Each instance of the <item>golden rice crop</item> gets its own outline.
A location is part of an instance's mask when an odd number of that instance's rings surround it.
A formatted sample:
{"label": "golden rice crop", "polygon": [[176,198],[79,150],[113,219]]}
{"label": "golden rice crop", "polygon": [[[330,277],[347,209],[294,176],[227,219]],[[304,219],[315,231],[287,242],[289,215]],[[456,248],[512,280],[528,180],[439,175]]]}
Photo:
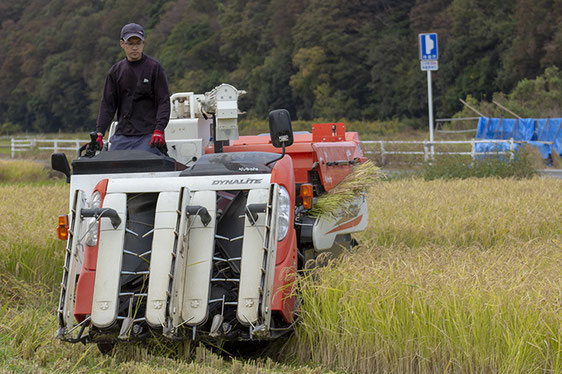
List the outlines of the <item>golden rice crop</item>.
{"label": "golden rice crop", "polygon": [[299,279],[299,292],[303,297],[302,323],[298,328],[291,351],[305,361],[312,360],[328,367],[363,373],[390,372],[502,372],[562,372],[562,231],[561,180],[535,178],[531,180],[476,179],[426,182],[419,180],[404,180],[376,184],[369,196],[369,228],[361,236],[364,245],[357,253],[311,277]]}
{"label": "golden rice crop", "polygon": [[369,207],[369,225],[366,231],[360,236],[365,243],[387,246],[399,244],[414,247],[432,244],[447,246],[477,246],[483,248],[490,248],[497,244],[509,244],[519,240],[525,242],[541,238],[558,238],[562,233],[562,199],[560,194],[562,190],[562,179],[537,178],[526,180],[473,178],[464,180],[446,180],[425,181],[417,179],[393,181],[389,183],[378,183],[370,192],[368,201]]}
{"label": "golden rice crop", "polygon": [[[562,373],[562,208],[560,180],[535,178],[530,180],[475,179],[427,182],[415,179],[376,183],[369,192],[369,227],[357,237],[363,243],[356,252],[312,276],[299,278],[299,294],[302,298],[301,322],[289,344],[288,359],[344,372],[375,373],[379,372],[504,373]],[[174,356],[146,347],[124,347],[113,357],[102,357],[94,346],[69,345],[53,338],[57,323],[54,312],[58,290],[51,286],[60,281],[64,243],[55,239],[56,217],[68,211],[68,184],[49,186],[0,186],[0,212],[3,218],[0,235],[0,370],[28,372],[190,372],[211,373],[234,372],[326,372],[309,366],[298,367],[269,362],[228,362],[199,347],[190,363],[180,353]]]}
{"label": "golden rice crop", "polygon": [[33,182],[45,180],[48,178],[48,170],[40,163],[32,161],[22,160],[0,160],[0,182]]}
{"label": "golden rice crop", "polygon": [[33,373],[133,373],[144,374],[159,373],[214,374],[237,373],[241,374],[290,373],[310,374],[331,373],[331,371],[302,366],[297,367],[275,362],[267,358],[247,361],[226,359],[201,346],[191,350],[188,343],[165,341],[167,348],[161,345],[124,344],[119,347],[112,356],[103,356],[94,344],[88,345],[64,343],[54,337],[57,326],[57,318],[53,312],[54,298],[43,299],[37,302],[35,295],[26,295],[27,306],[14,306],[7,302],[0,303],[0,372]]}
{"label": "golden rice crop", "polygon": [[6,272],[11,273],[24,280],[43,283],[49,286],[53,286],[59,281],[64,248],[64,243],[56,238],[57,215],[68,214],[68,185],[60,183],[48,186],[18,185],[0,185],[0,215],[2,219],[0,234],[0,275]]}
{"label": "golden rice crop", "polygon": [[373,373],[380,372],[502,372],[516,373],[539,372],[560,372],[562,368],[562,286],[562,247],[560,241],[545,240],[518,247],[498,247],[493,251],[483,251],[479,248],[444,248],[428,247],[416,249],[372,247],[348,257],[341,265],[323,270],[319,281],[305,280],[300,286],[304,304],[301,323],[294,338],[292,351],[305,362],[310,360],[332,368],[340,368],[347,372]]}

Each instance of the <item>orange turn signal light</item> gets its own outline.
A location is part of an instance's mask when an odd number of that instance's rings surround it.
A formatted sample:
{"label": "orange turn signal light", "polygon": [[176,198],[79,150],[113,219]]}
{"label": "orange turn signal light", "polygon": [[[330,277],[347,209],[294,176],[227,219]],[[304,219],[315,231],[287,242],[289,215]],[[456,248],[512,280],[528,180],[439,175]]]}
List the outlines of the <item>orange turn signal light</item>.
{"label": "orange turn signal light", "polygon": [[311,209],[312,207],[313,192],[313,188],[312,184],[308,183],[303,183],[305,184],[301,184],[300,191],[300,195],[302,199],[303,203],[303,207],[306,209]]}
{"label": "orange turn signal light", "polygon": [[62,240],[67,240],[68,238],[68,216],[66,215],[62,215],[58,217],[58,221],[57,234],[58,238]]}

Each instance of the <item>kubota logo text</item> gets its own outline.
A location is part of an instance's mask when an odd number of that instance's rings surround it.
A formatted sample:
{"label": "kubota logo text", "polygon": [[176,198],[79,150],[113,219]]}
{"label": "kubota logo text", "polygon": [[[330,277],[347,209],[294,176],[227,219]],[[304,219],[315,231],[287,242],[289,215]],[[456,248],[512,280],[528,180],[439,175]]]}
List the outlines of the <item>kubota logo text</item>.
{"label": "kubota logo text", "polygon": [[242,179],[234,179],[218,180],[214,180],[212,181],[212,185],[221,185],[242,184],[260,184],[263,180],[263,178],[244,178]]}

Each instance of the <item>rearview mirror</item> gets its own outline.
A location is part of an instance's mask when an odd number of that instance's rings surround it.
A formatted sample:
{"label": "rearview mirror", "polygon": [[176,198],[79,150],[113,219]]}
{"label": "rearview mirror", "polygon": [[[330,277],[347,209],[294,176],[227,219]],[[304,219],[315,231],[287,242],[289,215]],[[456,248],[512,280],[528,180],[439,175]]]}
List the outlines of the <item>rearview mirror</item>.
{"label": "rearview mirror", "polygon": [[275,148],[280,148],[284,146],[289,146],[293,144],[293,135],[290,116],[289,112],[285,109],[279,109],[269,112],[269,123],[270,133],[272,144]]}
{"label": "rearview mirror", "polygon": [[65,181],[69,184],[70,180],[71,169],[65,154],[63,153],[53,153],[51,157],[51,166],[53,170],[59,171],[63,173],[67,177]]}

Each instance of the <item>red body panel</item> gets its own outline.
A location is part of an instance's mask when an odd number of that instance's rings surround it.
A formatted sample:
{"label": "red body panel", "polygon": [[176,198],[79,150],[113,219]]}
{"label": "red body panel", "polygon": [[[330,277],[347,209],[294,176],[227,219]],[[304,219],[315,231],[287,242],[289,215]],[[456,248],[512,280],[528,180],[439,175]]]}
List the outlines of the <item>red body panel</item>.
{"label": "red body panel", "polygon": [[[277,250],[274,282],[272,292],[273,293],[271,307],[272,311],[279,311],[284,318],[289,323],[293,321],[294,315],[295,296],[292,293],[292,282],[297,270],[297,256],[296,233],[294,226],[294,209],[291,209],[291,215],[289,225],[289,229],[286,237],[277,244]],[[287,156],[276,162],[272,172],[271,183],[275,183],[286,188],[289,194],[291,201],[291,207],[295,207],[295,184],[294,167],[291,156]]]}
{"label": "red body panel", "polygon": [[[313,171],[313,165],[318,162],[315,168],[321,178],[324,189],[328,191],[340,182],[351,170],[353,166],[340,164],[328,166],[329,162],[351,161],[358,158],[361,163],[366,160],[357,132],[345,132],[345,125],[341,123],[328,123],[326,124],[313,124],[313,133],[300,133],[294,134],[294,144],[286,148],[286,152],[293,160],[295,180],[297,184],[312,182],[309,177],[309,171]],[[281,149],[272,146],[270,136],[242,136],[237,140],[231,141],[231,145],[223,147],[223,152],[242,152],[255,151],[281,153]],[[206,148],[206,153],[213,153],[213,146]]]}
{"label": "red body panel", "polygon": [[[273,311],[280,311],[285,321],[289,323],[293,322],[295,310],[295,296],[293,291],[295,276],[297,273],[297,249],[296,234],[294,229],[291,229],[287,236],[288,242],[291,246],[290,255],[286,256],[284,260],[276,265],[274,282],[273,287],[273,293],[271,306]],[[279,255],[277,258],[279,262]]]}
{"label": "red body panel", "polygon": [[327,142],[325,143],[314,143],[312,147],[319,162],[317,169],[325,190],[329,191],[343,180],[353,169],[353,165],[347,162],[357,159],[361,160],[362,156],[356,142],[343,141],[336,143]]}
{"label": "red body panel", "polygon": [[[85,246],[84,260],[79,277],[76,288],[75,308],[74,313],[76,318],[80,321],[84,319],[85,315],[91,314],[96,271],[98,250],[98,243],[94,246]],[[106,192],[108,183],[108,179],[102,179],[93,190],[99,192],[101,196],[101,205],[103,208],[103,202]],[[99,231],[99,222],[98,224],[98,233]]]}

